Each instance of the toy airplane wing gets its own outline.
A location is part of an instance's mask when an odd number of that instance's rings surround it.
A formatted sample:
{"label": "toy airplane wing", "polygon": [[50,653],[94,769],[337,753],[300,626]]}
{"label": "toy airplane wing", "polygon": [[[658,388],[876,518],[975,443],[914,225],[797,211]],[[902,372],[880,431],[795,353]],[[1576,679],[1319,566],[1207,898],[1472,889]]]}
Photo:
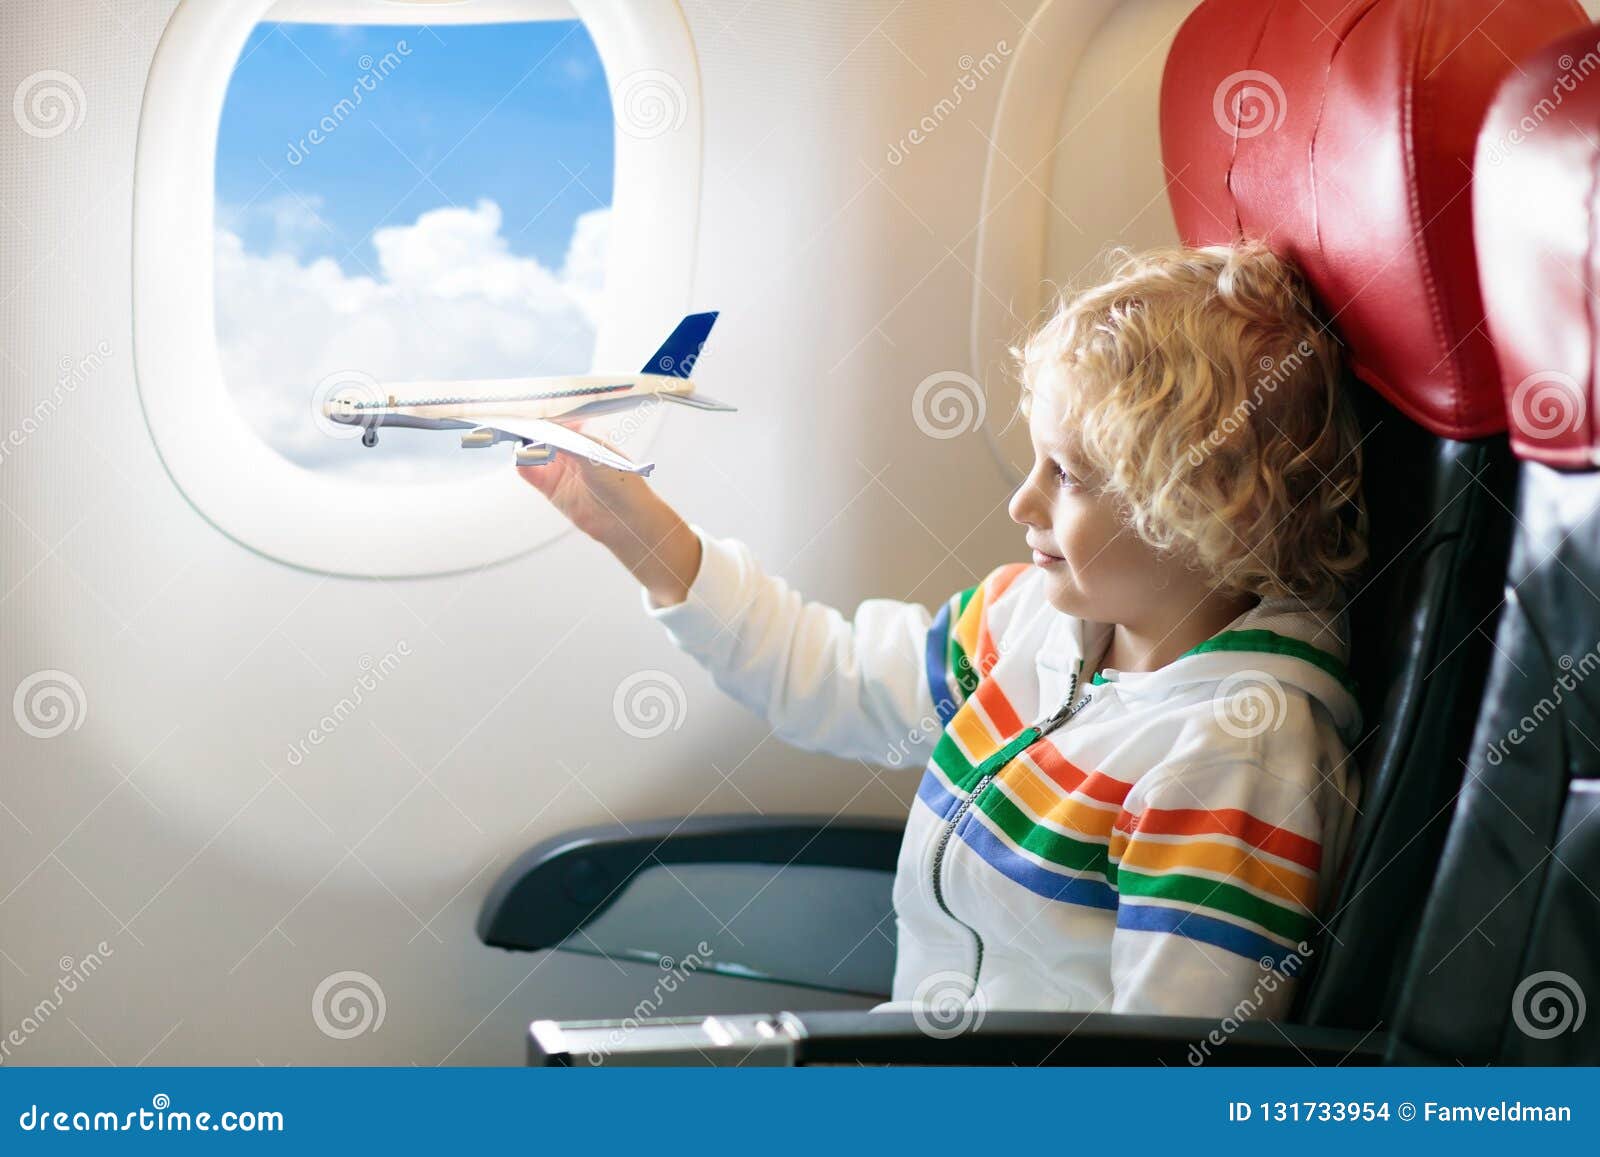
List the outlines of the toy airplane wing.
{"label": "toy airplane wing", "polygon": [[540,464],[549,460],[553,451],[565,452],[614,469],[646,476],[654,469],[654,463],[636,463],[574,429],[547,420],[486,415],[473,434],[490,431],[496,440],[514,440],[524,443],[517,453],[517,462],[522,465]]}

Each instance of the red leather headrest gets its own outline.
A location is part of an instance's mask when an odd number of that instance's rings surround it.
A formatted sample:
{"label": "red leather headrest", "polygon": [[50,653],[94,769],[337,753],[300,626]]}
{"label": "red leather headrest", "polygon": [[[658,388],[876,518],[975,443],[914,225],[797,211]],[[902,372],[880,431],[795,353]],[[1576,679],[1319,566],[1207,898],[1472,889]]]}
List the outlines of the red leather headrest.
{"label": "red leather headrest", "polygon": [[1574,0],[1205,0],[1180,28],[1166,64],[1161,95],[1161,135],[1169,192],[1180,234],[1188,245],[1226,243],[1243,234],[1260,237],[1301,265],[1347,346],[1355,372],[1410,417],[1438,435],[1463,439],[1497,433],[1506,425],[1493,348],[1486,334],[1472,241],[1471,164],[1480,123],[1497,86],[1518,58],[1588,20]]}
{"label": "red leather headrest", "polygon": [[1600,167],[1600,83],[1593,75],[1600,66],[1600,26],[1566,36],[1517,62],[1521,71],[1510,75],[1495,97],[1479,138],[1476,166],[1475,228],[1489,330],[1496,345],[1514,452],[1522,457],[1562,468],[1596,465],[1597,306],[1600,193],[1595,180]]}

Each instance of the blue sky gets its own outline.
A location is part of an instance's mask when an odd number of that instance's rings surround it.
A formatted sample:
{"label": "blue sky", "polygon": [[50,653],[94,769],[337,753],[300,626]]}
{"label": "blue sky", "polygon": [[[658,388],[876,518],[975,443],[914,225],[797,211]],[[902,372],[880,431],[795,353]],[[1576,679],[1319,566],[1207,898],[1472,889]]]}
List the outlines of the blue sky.
{"label": "blue sky", "polygon": [[404,482],[506,467],[492,451],[462,452],[455,440],[415,431],[393,431],[371,452],[331,435],[318,423],[320,391],[345,383],[500,378],[584,372],[590,369],[607,265],[613,146],[611,99],[593,42],[577,21],[439,27],[261,24],[250,36],[232,78],[220,125],[217,166],[216,319],[219,354],[234,402],[267,443],[300,466],[373,481]]}
{"label": "blue sky", "polygon": [[[503,210],[502,233],[511,252],[559,266],[579,214],[610,203],[612,192],[612,113],[604,75],[589,34],[576,21],[440,27],[348,26],[263,23],[251,35],[229,87],[218,141],[217,196],[224,209],[302,199],[330,226],[302,230],[293,248],[302,259],[331,256],[351,275],[376,266],[370,234],[375,227],[413,224],[422,213],[454,204],[469,209],[479,198],[490,198]],[[247,212],[231,224],[253,252],[281,247],[271,214]],[[314,145],[307,134],[330,115],[338,126]],[[372,76],[387,53],[395,63],[380,80]],[[359,89],[361,103],[340,113],[335,108]]]}

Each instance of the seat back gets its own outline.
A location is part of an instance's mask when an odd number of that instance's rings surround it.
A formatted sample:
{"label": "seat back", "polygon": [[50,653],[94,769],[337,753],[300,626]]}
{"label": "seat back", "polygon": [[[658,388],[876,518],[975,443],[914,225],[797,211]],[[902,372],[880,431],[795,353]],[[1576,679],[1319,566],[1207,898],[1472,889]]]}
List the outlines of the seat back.
{"label": "seat back", "polygon": [[1600,603],[1600,485],[1596,390],[1600,327],[1593,298],[1600,210],[1594,175],[1600,164],[1600,91],[1575,82],[1574,61],[1594,61],[1596,29],[1584,29],[1520,59],[1494,101],[1481,135],[1476,162],[1475,225],[1490,330],[1497,350],[1513,445],[1522,463],[1513,552],[1483,707],[1436,884],[1426,907],[1391,1035],[1390,1058],[1401,1063],[1600,1063],[1600,1017],[1588,1015],[1586,1001],[1600,995],[1600,676]]}
{"label": "seat back", "polygon": [[1189,245],[1224,243],[1245,235],[1261,238],[1300,265],[1346,349],[1363,428],[1364,489],[1371,520],[1372,564],[1351,593],[1352,668],[1361,690],[1366,731],[1352,754],[1362,781],[1358,827],[1297,996],[1296,1020],[1365,1029],[1385,1023],[1395,1004],[1400,974],[1446,833],[1481,689],[1507,553],[1514,480],[1493,348],[1485,332],[1471,227],[1470,166],[1481,120],[1510,60],[1587,21],[1575,0],[1460,0],[1446,5],[1417,0],[1206,0],[1188,18],[1169,53],[1160,100],[1163,158],[1179,233]]}

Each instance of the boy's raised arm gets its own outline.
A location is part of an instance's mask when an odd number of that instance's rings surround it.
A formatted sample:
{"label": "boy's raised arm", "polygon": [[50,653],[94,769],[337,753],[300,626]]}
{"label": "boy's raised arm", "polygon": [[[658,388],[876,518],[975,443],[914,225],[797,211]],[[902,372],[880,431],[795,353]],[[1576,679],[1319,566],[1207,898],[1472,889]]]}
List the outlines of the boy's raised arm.
{"label": "boy's raised arm", "polygon": [[807,601],[780,577],[765,574],[743,542],[712,538],[697,530],[702,546],[702,564],[685,601],[666,607],[645,607],[667,629],[676,644],[703,664],[724,691],[766,719],[779,737],[798,746],[886,766],[920,765],[940,730],[922,662],[931,616],[921,605],[880,599],[863,602],[850,620],[831,606]]}

